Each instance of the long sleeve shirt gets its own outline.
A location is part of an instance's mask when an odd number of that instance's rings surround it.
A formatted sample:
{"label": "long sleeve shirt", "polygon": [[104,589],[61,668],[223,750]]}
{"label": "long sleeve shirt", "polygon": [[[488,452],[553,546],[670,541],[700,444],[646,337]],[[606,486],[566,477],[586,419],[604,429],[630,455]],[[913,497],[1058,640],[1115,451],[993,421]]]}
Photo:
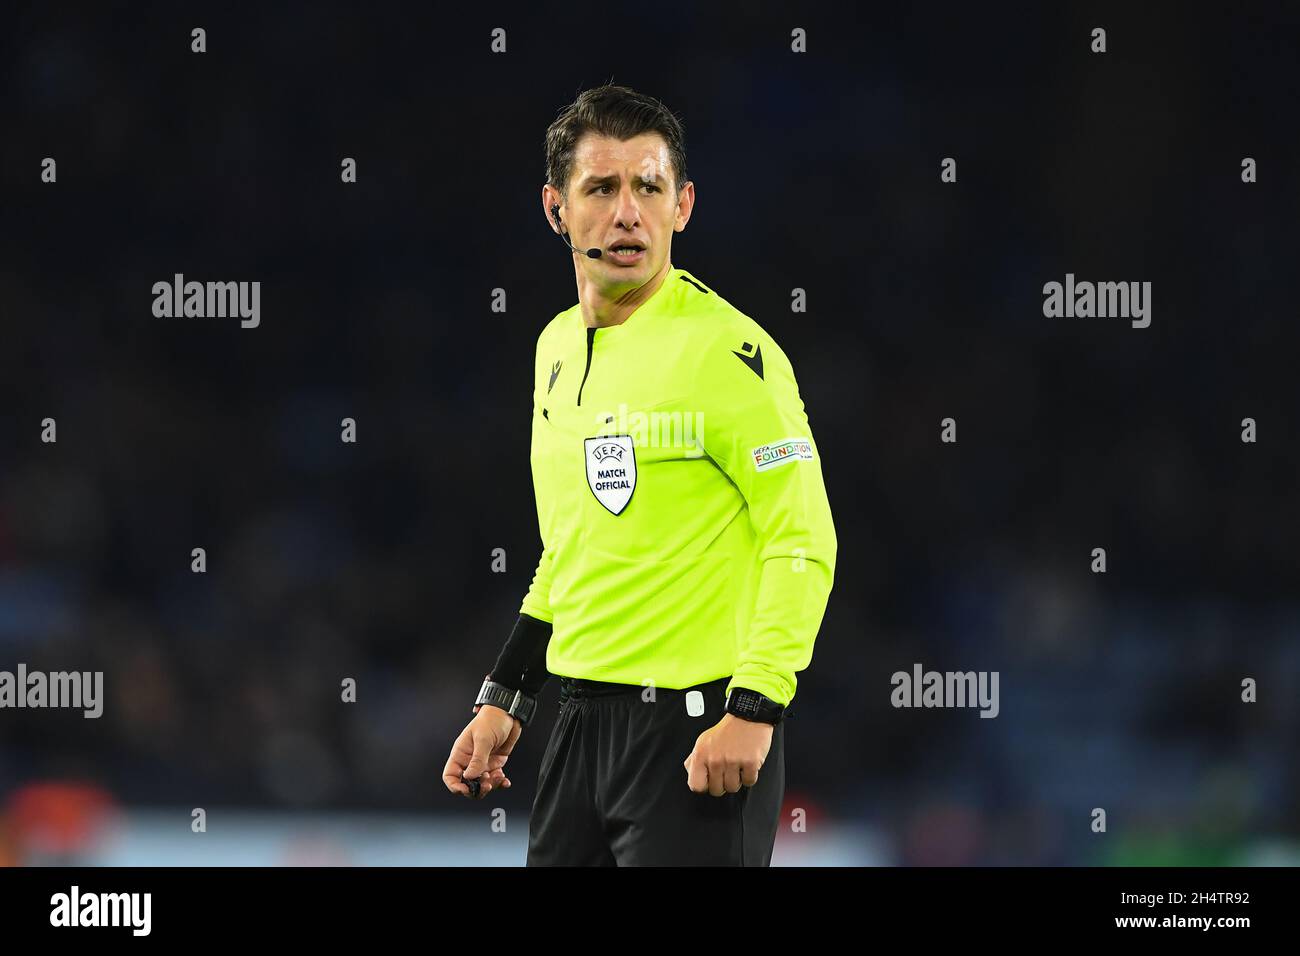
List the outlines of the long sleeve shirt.
{"label": "long sleeve shirt", "polygon": [[578,304],[554,317],[537,339],[531,462],[543,551],[520,612],[552,625],[545,666],[554,675],[681,689],[731,674],[727,689],[747,687],[787,706],[796,694],[796,672],[808,667],[833,580],[837,544],[820,461],[790,362],[770,334],[682,268],[672,267],[659,288],[620,325],[587,329]]}

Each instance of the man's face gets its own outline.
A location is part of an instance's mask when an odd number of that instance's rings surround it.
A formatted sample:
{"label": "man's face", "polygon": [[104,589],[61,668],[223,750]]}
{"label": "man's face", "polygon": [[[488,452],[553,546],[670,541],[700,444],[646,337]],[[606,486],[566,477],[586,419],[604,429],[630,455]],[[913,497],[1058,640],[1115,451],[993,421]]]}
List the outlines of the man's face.
{"label": "man's face", "polygon": [[[579,258],[580,266],[590,280],[611,289],[639,287],[651,279],[668,262],[672,232],[684,229],[693,197],[693,186],[688,183],[679,200],[667,144],[659,133],[646,133],[624,141],[588,132],[576,144],[573,169],[561,215],[572,243],[582,251],[596,245],[603,253],[600,259]],[[639,247],[638,251],[619,251],[621,245]]]}

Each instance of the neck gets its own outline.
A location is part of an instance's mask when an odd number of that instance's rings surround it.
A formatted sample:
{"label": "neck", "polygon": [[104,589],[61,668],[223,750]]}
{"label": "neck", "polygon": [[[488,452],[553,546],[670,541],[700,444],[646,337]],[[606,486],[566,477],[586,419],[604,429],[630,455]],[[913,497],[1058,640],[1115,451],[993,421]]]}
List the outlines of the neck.
{"label": "neck", "polygon": [[598,328],[622,324],[659,289],[672,267],[670,259],[666,261],[658,272],[641,286],[603,288],[584,275],[582,267],[575,262],[579,300],[584,321],[588,328]]}

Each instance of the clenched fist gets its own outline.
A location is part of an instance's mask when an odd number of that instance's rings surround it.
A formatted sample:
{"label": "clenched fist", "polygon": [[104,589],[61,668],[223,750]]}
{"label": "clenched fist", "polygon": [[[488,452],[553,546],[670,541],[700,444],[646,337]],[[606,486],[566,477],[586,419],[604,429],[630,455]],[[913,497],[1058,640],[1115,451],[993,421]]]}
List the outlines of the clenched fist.
{"label": "clenched fist", "polygon": [[757,783],[759,771],[770,749],[774,728],[772,724],[750,721],[727,713],[719,723],[699,735],[693,749],[684,762],[688,775],[687,785],[694,792],[701,793],[706,791],[716,797],[740,791],[741,786],[750,787]]}

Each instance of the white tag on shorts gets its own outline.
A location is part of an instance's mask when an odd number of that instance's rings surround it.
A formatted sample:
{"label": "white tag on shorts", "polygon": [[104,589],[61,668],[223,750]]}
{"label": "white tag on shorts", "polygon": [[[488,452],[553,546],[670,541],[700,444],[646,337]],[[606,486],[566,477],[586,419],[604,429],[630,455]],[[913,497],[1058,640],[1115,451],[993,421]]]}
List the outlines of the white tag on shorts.
{"label": "white tag on shorts", "polygon": [[703,715],[705,710],[704,698],[702,693],[697,690],[691,690],[685,695],[687,714],[693,717],[697,717]]}

